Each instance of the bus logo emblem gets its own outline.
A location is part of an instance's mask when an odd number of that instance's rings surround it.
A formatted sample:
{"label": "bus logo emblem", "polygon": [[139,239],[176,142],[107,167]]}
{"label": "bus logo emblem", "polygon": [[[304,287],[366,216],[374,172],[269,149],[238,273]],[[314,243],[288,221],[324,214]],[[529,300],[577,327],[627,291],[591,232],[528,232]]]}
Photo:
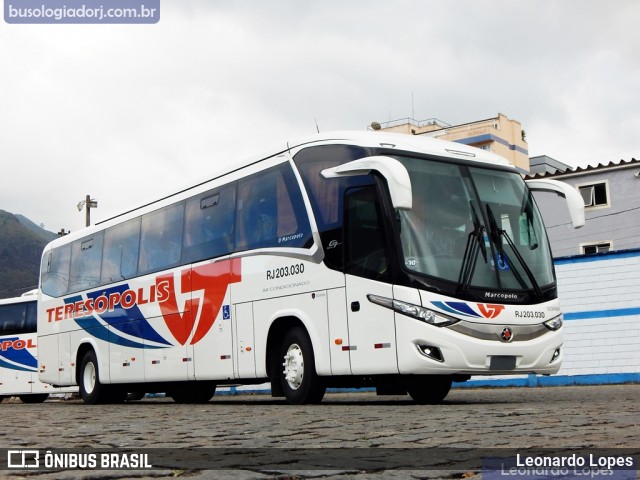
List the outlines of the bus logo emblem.
{"label": "bus logo emblem", "polygon": [[500,337],[503,342],[511,342],[513,339],[513,332],[511,328],[507,327],[504,327],[501,332]]}

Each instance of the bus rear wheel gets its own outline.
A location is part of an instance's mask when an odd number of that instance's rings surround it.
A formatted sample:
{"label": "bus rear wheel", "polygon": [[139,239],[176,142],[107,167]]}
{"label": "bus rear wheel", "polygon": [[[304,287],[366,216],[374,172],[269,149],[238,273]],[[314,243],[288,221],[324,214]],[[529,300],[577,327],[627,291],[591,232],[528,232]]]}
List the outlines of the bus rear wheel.
{"label": "bus rear wheel", "polygon": [[93,350],[89,350],[85,354],[82,360],[78,380],[80,394],[85,404],[121,403],[126,399],[127,392],[119,386],[102,384],[99,379],[99,369],[96,355]]}
{"label": "bus rear wheel", "polygon": [[193,382],[188,385],[182,385],[168,392],[170,397],[177,403],[188,404],[200,404],[209,402],[215,393],[216,385],[214,382]]}
{"label": "bus rear wheel", "polygon": [[282,362],[280,378],[283,392],[288,402],[292,404],[299,404],[320,403],[325,393],[326,387],[316,372],[313,350],[309,337],[303,327],[295,327],[288,331],[283,340],[280,351]]}
{"label": "bus rear wheel", "polygon": [[442,402],[449,392],[452,384],[452,377],[449,375],[426,375],[422,376],[418,376],[407,385],[407,391],[414,401],[419,404],[437,404]]}
{"label": "bus rear wheel", "polygon": [[23,403],[28,404],[32,404],[43,403],[49,396],[49,394],[44,393],[46,394],[37,394],[23,395],[19,396],[20,399]]}

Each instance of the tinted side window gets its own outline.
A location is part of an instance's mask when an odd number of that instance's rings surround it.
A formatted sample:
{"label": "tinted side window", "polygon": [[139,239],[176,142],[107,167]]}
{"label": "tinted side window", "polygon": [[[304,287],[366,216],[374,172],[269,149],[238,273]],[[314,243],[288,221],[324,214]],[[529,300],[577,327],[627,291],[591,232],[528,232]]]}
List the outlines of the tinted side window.
{"label": "tinted side window", "polygon": [[67,293],[69,284],[69,276],[71,252],[71,244],[68,244],[54,249],[43,257],[42,273],[41,284],[43,293],[54,297],[58,297]]}
{"label": "tinted side window", "polygon": [[371,155],[372,153],[363,148],[345,145],[330,145],[305,149],[298,153],[294,159],[302,178],[310,200],[322,242],[325,254],[324,262],[328,267],[340,270],[343,268],[343,200],[345,190],[352,186],[372,184],[374,179],[370,176],[360,176],[326,179],[321,176],[322,170],[340,165],[344,163]]}
{"label": "tinted side window", "polygon": [[112,227],[106,230],[104,236],[104,248],[101,272],[101,284],[106,284],[130,278],[136,275],[138,262],[140,238],[140,230],[141,218],[137,218]]}
{"label": "tinted side window", "polygon": [[345,232],[346,250],[345,254],[346,264],[346,273],[378,280],[385,279],[389,274],[389,266],[390,262],[387,250],[384,231],[375,186],[349,189],[345,198],[346,206]]}
{"label": "tinted side window", "polygon": [[12,335],[26,333],[36,333],[36,302],[0,305],[0,335]]}
{"label": "tinted side window", "polygon": [[234,235],[236,192],[235,184],[215,189],[190,199],[186,201],[185,224],[182,263],[192,263],[197,261],[229,254],[234,249]]}
{"label": "tinted side window", "polygon": [[154,212],[144,215],[141,221],[141,238],[138,273],[143,274],[177,266],[180,262],[184,211],[184,202],[180,202]]}
{"label": "tinted side window", "polygon": [[302,247],[309,246],[311,241],[311,230],[298,184],[289,164],[282,164],[246,178],[238,182],[238,193],[236,223],[236,242],[235,249],[240,251],[248,249],[277,246],[282,247]]}
{"label": "tinted side window", "polygon": [[26,319],[24,327],[24,333],[35,333],[37,330],[37,302],[29,302],[27,305]]}
{"label": "tinted side window", "polygon": [[71,264],[69,282],[69,292],[73,292],[88,288],[94,287],[99,284],[102,253],[103,237],[103,233],[101,232],[90,237],[86,237],[72,243],[71,254]]}
{"label": "tinted side window", "polygon": [[320,232],[342,226],[342,200],[346,188],[364,183],[371,184],[371,177],[361,176],[326,179],[321,176],[322,170],[340,165],[370,155],[364,148],[344,145],[330,145],[310,148],[303,150],[297,154],[294,160],[302,178],[310,199],[318,228]]}

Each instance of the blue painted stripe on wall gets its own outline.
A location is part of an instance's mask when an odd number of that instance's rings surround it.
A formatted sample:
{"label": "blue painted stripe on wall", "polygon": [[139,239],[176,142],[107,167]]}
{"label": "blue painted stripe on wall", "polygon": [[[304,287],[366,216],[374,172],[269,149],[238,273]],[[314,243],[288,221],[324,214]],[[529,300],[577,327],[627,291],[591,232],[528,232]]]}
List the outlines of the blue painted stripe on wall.
{"label": "blue painted stripe on wall", "polygon": [[601,385],[631,383],[640,383],[640,373],[615,373],[613,374],[567,375],[545,376],[530,375],[526,378],[508,379],[478,380],[470,380],[466,382],[454,383],[453,386],[459,388],[505,387],[571,386],[586,385]]}
{"label": "blue painted stripe on wall", "polygon": [[640,250],[636,249],[628,249],[630,250],[625,250],[601,253],[598,254],[582,255],[566,257],[561,257],[554,259],[554,265],[562,265],[593,262],[624,258],[629,258],[640,257]]}
{"label": "blue painted stripe on wall", "polygon": [[514,150],[524,154],[528,155],[528,150],[518,146],[514,144],[511,144],[505,140],[496,136],[489,134],[484,134],[482,135],[454,140],[454,142],[465,144],[479,143],[484,142],[493,141],[501,144],[507,147],[511,150]]}
{"label": "blue painted stripe on wall", "polygon": [[630,308],[593,311],[573,312],[563,314],[564,320],[570,321],[575,320],[593,319],[600,318],[619,317],[623,316],[640,315],[640,307],[634,307]]}

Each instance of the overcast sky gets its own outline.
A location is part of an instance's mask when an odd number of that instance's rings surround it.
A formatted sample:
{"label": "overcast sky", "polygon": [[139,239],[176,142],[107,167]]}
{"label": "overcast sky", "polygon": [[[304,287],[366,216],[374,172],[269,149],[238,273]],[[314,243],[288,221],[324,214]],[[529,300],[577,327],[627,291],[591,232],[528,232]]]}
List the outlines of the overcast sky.
{"label": "overcast sky", "polygon": [[161,0],[161,20],[154,25],[0,25],[0,209],[24,215],[52,231],[81,229],[85,218],[75,207],[89,193],[100,203],[91,218],[98,222],[149,200],[285,140],[320,130],[365,129],[369,124],[413,116],[418,120],[436,118],[454,125],[497,116],[498,111],[521,122],[526,132],[531,156],[545,154],[572,165],[640,157],[640,3],[636,0],[518,0],[407,0],[265,1]]}

